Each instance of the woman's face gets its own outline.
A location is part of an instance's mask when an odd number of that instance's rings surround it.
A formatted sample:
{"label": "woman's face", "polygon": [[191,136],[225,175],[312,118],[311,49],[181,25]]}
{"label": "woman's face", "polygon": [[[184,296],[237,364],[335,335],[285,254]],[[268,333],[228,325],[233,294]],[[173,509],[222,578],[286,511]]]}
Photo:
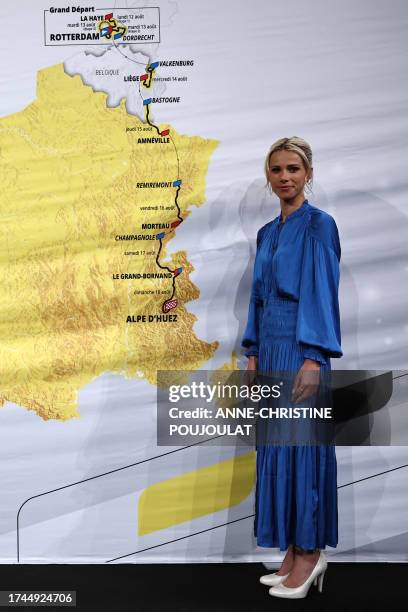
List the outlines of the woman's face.
{"label": "woman's face", "polygon": [[291,200],[303,192],[306,181],[309,177],[304,165],[302,158],[295,152],[287,150],[275,151],[270,157],[269,164],[269,179],[273,192],[282,200]]}

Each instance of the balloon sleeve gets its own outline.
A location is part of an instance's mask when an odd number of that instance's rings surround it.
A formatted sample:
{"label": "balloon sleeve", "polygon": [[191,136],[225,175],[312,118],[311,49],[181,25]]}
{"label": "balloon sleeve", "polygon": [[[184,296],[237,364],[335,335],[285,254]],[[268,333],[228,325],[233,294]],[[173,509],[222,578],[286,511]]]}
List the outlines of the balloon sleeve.
{"label": "balloon sleeve", "polygon": [[302,265],[296,338],[303,350],[303,357],[313,359],[324,364],[328,357],[342,357],[339,306],[338,295],[340,272],[339,265],[341,252],[337,228],[334,220],[329,214],[315,226],[311,226],[306,239]]}
{"label": "balloon sleeve", "polygon": [[246,328],[241,343],[243,347],[247,349],[244,354],[248,357],[253,356],[258,356],[259,352],[259,326],[260,318],[263,306],[263,302],[261,292],[261,280],[257,276],[257,260],[258,252],[261,240],[262,228],[258,231],[257,238],[257,250],[255,258],[252,281]]}

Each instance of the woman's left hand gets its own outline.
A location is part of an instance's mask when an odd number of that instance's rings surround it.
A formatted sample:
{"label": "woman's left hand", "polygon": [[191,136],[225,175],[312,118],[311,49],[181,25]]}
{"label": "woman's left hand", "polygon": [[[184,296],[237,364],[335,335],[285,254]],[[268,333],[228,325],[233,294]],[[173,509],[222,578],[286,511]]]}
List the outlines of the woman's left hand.
{"label": "woman's left hand", "polygon": [[291,402],[298,403],[304,401],[317,393],[320,381],[320,363],[310,359],[305,359],[304,363],[298,372],[295,378],[292,393]]}

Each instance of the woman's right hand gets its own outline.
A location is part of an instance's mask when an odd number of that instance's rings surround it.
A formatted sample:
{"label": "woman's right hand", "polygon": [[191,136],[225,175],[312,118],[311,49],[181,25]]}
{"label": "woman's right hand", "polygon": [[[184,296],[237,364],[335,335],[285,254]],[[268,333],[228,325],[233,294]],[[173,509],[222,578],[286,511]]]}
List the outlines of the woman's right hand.
{"label": "woman's right hand", "polygon": [[251,356],[248,358],[248,362],[246,370],[244,374],[243,380],[244,384],[251,388],[256,376],[258,364],[258,358],[255,356]]}

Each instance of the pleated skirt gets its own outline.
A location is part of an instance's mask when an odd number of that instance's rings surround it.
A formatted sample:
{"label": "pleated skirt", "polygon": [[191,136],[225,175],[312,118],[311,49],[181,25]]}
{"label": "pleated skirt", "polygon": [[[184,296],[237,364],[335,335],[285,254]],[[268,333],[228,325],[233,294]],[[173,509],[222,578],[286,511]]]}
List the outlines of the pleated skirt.
{"label": "pleated skirt", "polygon": [[[338,542],[337,465],[334,444],[321,444],[283,445],[257,445],[254,535],[258,546],[277,548],[285,551],[291,543],[307,550],[329,546],[336,547]],[[260,341],[258,365],[259,370],[265,372],[288,371],[297,372],[304,360],[301,348],[296,341],[297,302],[271,296],[265,304],[260,325]],[[330,371],[330,362],[320,369]]]}

